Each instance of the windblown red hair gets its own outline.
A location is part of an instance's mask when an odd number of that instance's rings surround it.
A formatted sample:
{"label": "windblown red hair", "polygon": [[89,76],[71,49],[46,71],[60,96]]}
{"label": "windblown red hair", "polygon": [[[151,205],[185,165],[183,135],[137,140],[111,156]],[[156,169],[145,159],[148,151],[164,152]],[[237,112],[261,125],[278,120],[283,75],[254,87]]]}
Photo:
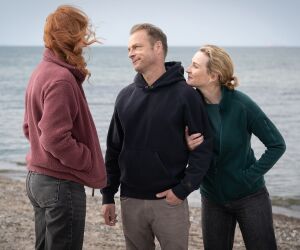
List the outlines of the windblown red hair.
{"label": "windblown red hair", "polygon": [[62,5],[57,8],[55,12],[52,13],[47,17],[44,29],[44,42],[46,47],[52,50],[56,55],[69,64],[73,65],[86,75],[90,76],[90,73],[87,68],[87,65],[83,56],[83,47],[87,46],[95,42],[98,42],[95,37],[95,33],[93,32],[89,23],[89,19],[85,13],[77,8],[67,5]]}

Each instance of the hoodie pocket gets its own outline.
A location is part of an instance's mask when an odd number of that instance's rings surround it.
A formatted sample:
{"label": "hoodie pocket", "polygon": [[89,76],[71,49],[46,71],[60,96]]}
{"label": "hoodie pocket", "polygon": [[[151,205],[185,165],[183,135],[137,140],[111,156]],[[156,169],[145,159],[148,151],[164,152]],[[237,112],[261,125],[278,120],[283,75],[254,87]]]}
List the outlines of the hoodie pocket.
{"label": "hoodie pocket", "polygon": [[156,188],[168,185],[173,181],[168,171],[160,159],[159,154],[154,151],[126,150],[121,153],[119,160],[119,164],[121,172],[121,182],[125,183],[127,186],[136,187],[145,190],[152,190]]}

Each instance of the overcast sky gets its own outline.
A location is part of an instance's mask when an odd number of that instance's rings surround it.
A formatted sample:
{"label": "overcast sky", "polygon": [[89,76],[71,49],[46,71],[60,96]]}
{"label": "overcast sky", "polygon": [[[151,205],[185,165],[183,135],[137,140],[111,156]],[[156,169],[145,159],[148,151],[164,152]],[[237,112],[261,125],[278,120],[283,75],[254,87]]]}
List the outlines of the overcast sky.
{"label": "overcast sky", "polygon": [[170,46],[199,46],[206,43],[212,43],[222,46],[300,46],[300,1],[296,0],[177,0],[71,0],[67,1],[51,0],[1,0],[0,29],[0,45],[43,45],[43,27],[47,15],[55,10],[60,4],[70,4],[78,6],[87,13],[96,28],[97,36],[104,38],[105,46],[127,46],[128,33],[133,24],[144,22],[150,22],[162,28],[167,35]]}

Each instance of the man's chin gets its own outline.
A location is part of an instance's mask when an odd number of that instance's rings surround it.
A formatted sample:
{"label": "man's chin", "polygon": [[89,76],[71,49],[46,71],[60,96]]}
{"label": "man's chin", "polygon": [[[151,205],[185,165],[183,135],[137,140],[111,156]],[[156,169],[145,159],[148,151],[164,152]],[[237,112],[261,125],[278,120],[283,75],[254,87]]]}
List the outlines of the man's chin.
{"label": "man's chin", "polygon": [[141,68],[137,67],[134,67],[134,70],[138,73],[142,73],[142,72]]}

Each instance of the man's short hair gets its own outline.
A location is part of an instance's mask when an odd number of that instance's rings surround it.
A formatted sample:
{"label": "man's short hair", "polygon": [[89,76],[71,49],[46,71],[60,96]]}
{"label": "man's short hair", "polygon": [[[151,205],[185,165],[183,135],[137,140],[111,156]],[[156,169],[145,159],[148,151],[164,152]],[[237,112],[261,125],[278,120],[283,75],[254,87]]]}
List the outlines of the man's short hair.
{"label": "man's short hair", "polygon": [[137,24],[132,27],[130,31],[130,33],[131,35],[136,32],[141,30],[145,30],[150,38],[150,41],[153,46],[155,42],[160,41],[161,41],[163,48],[165,58],[166,56],[168,51],[167,38],[165,34],[161,29],[156,26],[149,23],[143,23],[141,24]]}

